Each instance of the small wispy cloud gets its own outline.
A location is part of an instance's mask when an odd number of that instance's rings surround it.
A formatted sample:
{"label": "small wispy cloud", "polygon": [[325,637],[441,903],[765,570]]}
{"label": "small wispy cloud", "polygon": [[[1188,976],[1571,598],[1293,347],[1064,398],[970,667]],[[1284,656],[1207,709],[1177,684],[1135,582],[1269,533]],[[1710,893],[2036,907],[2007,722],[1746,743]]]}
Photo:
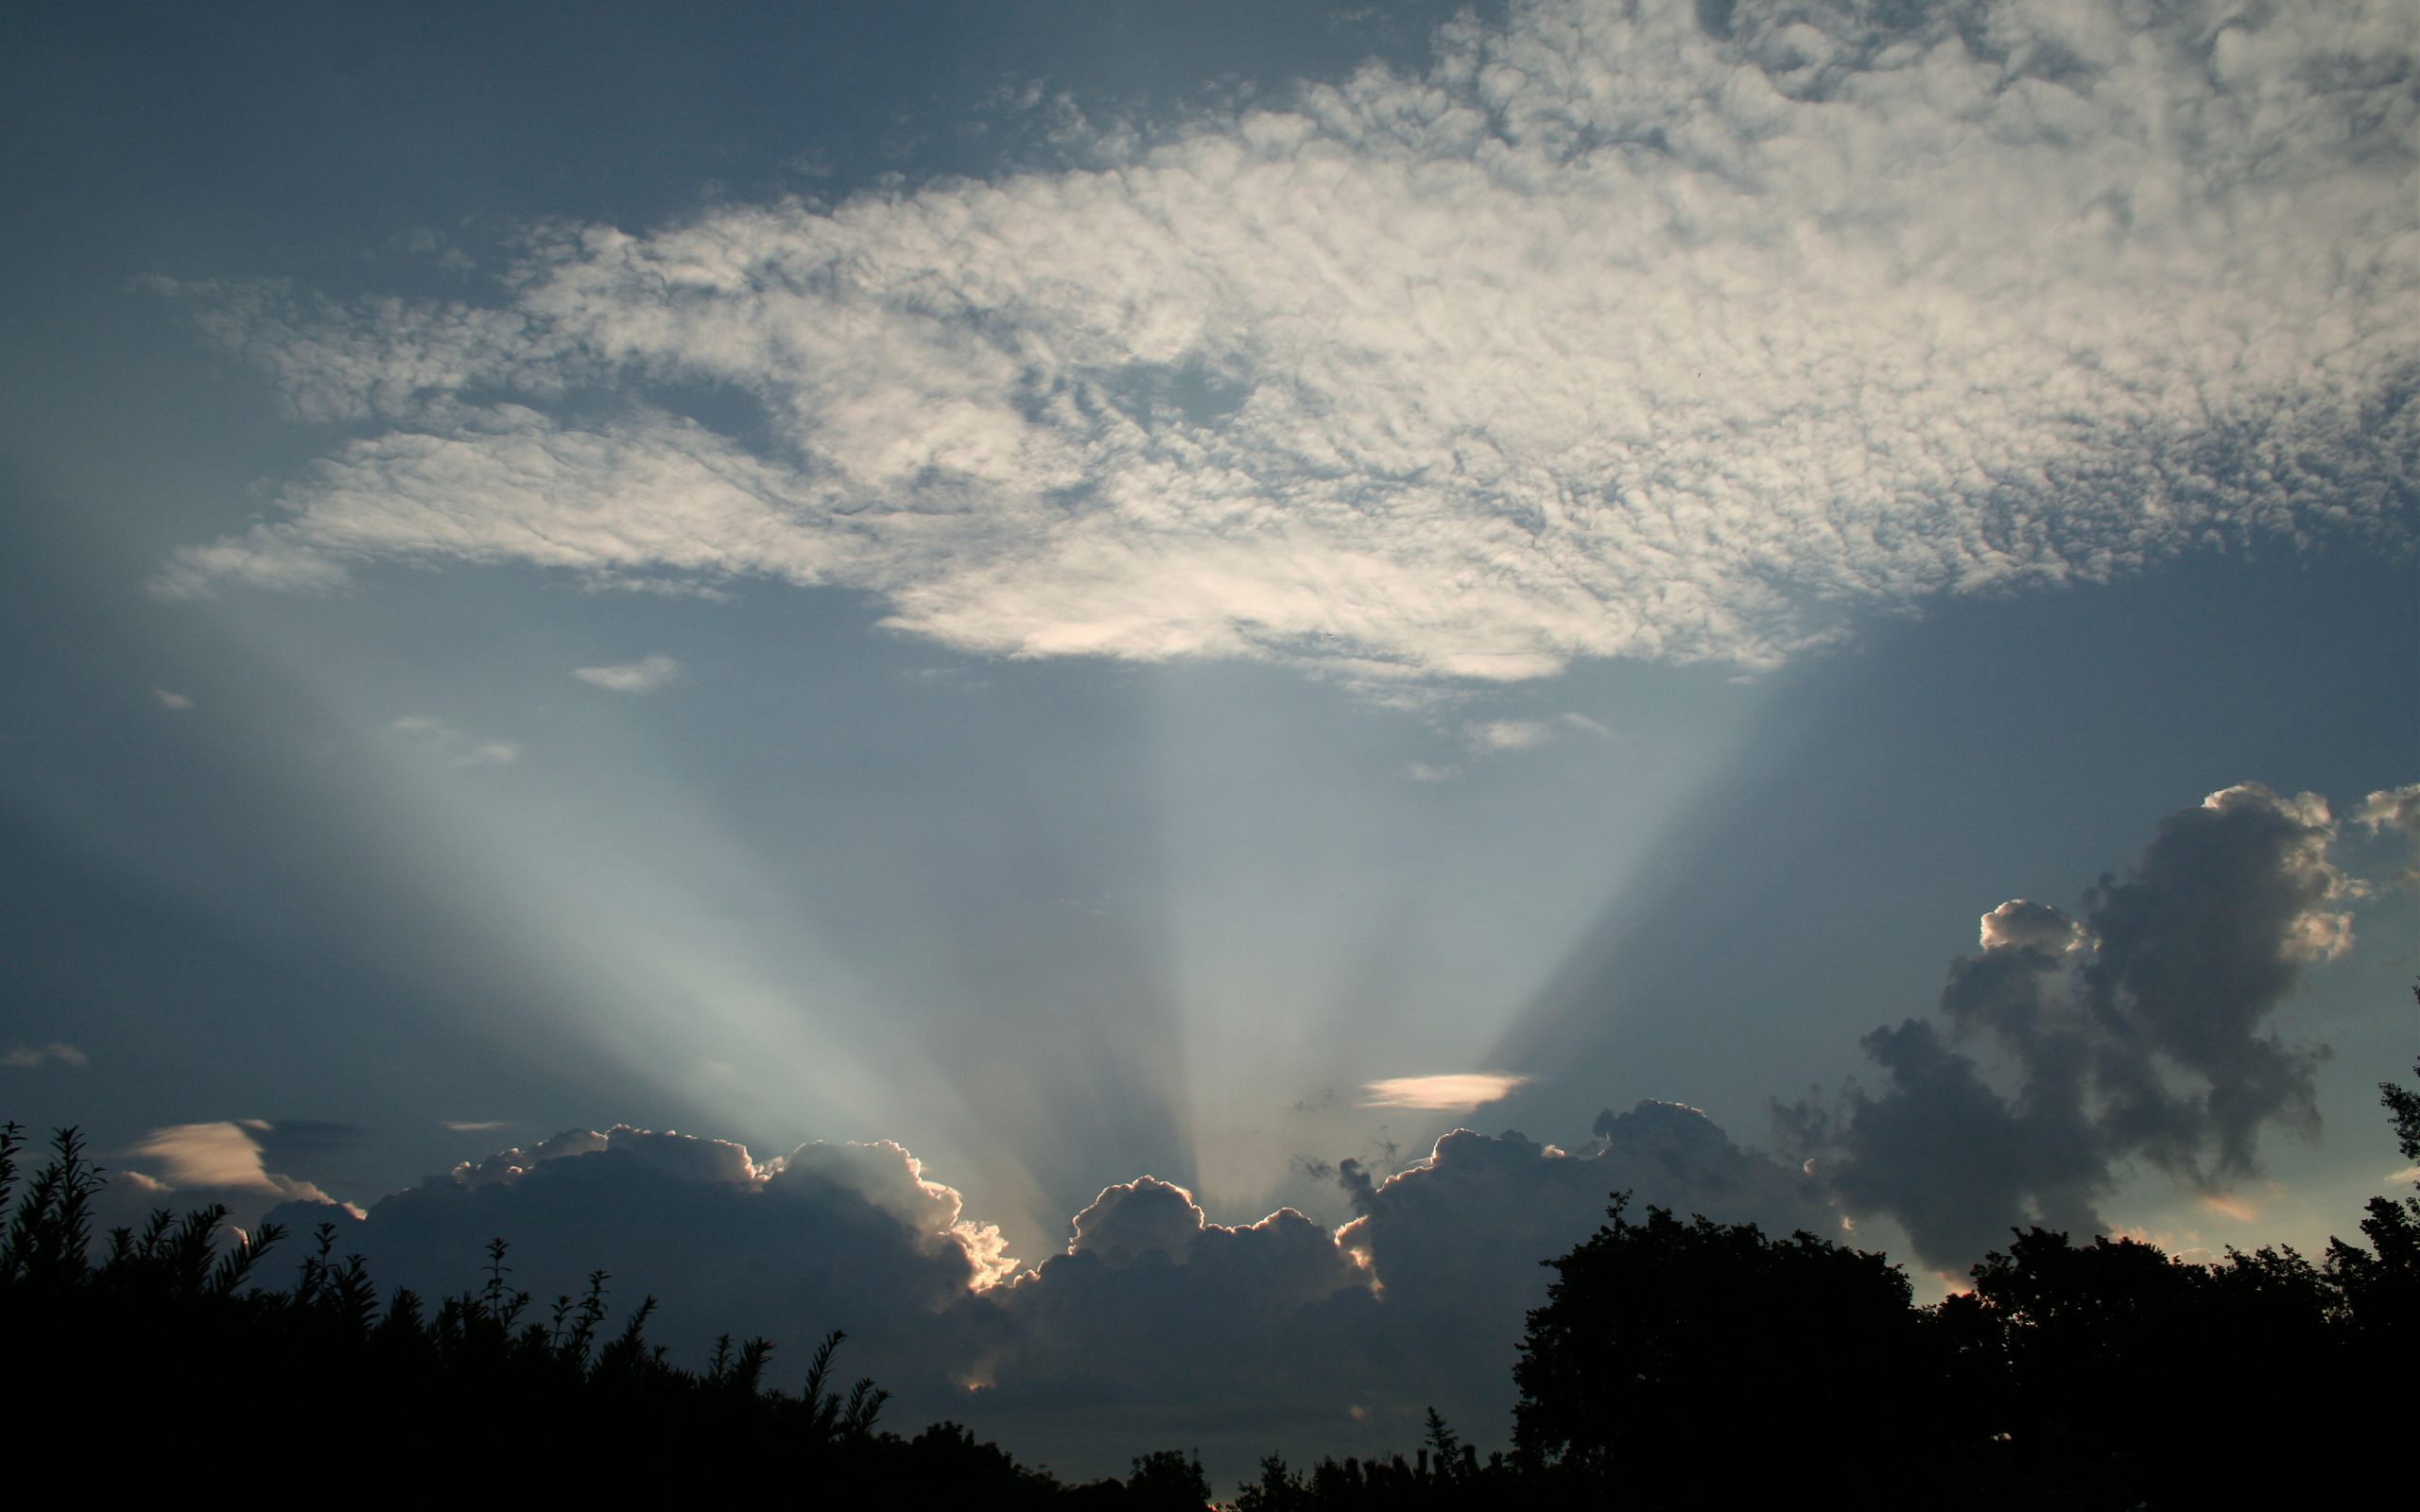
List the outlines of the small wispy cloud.
{"label": "small wispy cloud", "polygon": [[1613,739],[1614,731],[1608,726],[1586,715],[1575,712],[1563,714],[1560,719],[1565,726],[1601,739]]}
{"label": "small wispy cloud", "polygon": [[1521,750],[1541,747],[1553,739],[1554,730],[1550,724],[1542,719],[1505,719],[1471,723],[1464,727],[1464,734],[1475,748],[1491,751]]}
{"label": "small wispy cloud", "polygon": [[154,696],[164,707],[175,711],[191,710],[194,706],[194,701],[189,696],[161,687],[155,687],[152,691]]}
{"label": "small wispy cloud", "polygon": [[650,694],[675,681],[682,672],[681,662],[669,656],[661,653],[648,655],[634,662],[575,668],[571,676],[596,686],[610,691],[633,695]]}
{"label": "small wispy cloud", "polygon": [[414,714],[400,717],[391,722],[389,730],[409,740],[435,760],[453,769],[513,764],[521,757],[522,747],[514,742],[469,737],[435,716]]}
{"label": "small wispy cloud", "polygon": [[1412,762],[1407,766],[1405,774],[1408,781],[1423,783],[1441,783],[1450,782],[1459,776],[1460,769],[1450,765],[1437,765],[1423,762]]}
{"label": "small wispy cloud", "polygon": [[463,1133],[494,1131],[508,1126],[507,1122],[502,1120],[466,1121],[441,1120],[441,1126],[451,1132]]}
{"label": "small wispy cloud", "polygon": [[1521,1074],[1471,1072],[1381,1079],[1364,1084],[1361,1107],[1452,1111],[1467,1110],[1496,1100],[1534,1078]]}
{"label": "small wispy cloud", "polygon": [[57,1063],[74,1067],[82,1067],[90,1061],[87,1054],[74,1045],[63,1042],[53,1042],[38,1047],[17,1046],[0,1053],[0,1066],[14,1069],[30,1069],[47,1063]]}

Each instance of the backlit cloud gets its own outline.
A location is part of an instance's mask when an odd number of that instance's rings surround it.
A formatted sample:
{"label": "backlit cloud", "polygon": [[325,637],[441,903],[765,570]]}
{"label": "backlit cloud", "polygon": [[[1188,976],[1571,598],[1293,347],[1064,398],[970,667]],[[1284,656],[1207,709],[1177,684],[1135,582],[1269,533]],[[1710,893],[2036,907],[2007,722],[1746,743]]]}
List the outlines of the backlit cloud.
{"label": "backlit cloud", "polygon": [[155,1164],[158,1175],[144,1174],[149,1191],[195,1192],[221,1196],[231,1202],[296,1201],[327,1206],[335,1200],[315,1184],[267,1170],[259,1136],[272,1126],[258,1119],[185,1124],[156,1128],[126,1153]]}
{"label": "backlit cloud", "polygon": [[[1816,1163],[1852,1211],[1891,1213],[1934,1265],[1960,1270],[2029,1221],[2081,1234],[2105,1229],[2099,1207],[2128,1161],[2139,1161],[2194,1188],[2214,1211],[2228,1211],[2234,1186],[2256,1172],[2258,1136],[2270,1126],[2308,1127],[2316,1121],[2316,1070],[2325,1047],[2291,1042],[2265,1023],[2306,969],[2350,948],[2355,884],[2327,856],[2340,829],[2323,799],[2241,783],[2166,818],[2129,876],[2102,878],[2079,917],[2027,900],[2007,902],[1982,918],[1979,954],[1953,963],[1937,1020],[1914,1019],[1875,1030],[1862,1043],[1889,1080],[1878,1093],[1851,1088],[1837,1109],[1804,1101],[1782,1112],[1818,1152]],[[1998,1091],[1985,1071],[1996,1059],[2014,1072],[2014,1094]]]}
{"label": "backlit cloud", "polygon": [[[2314,7],[2006,3],[1896,11],[1541,0],[1441,30],[1425,77],[1374,65],[1270,105],[1062,132],[1065,162],[819,203],[720,203],[675,226],[546,231],[498,304],[326,301],[271,284],[192,287],[213,330],[274,373],[298,415],[367,426],[285,487],[266,524],[179,553],[158,580],[172,594],[233,584],[323,589],[377,561],[529,563],[606,584],[701,586],[744,576],[873,592],[896,627],[976,653],[1285,660],[1359,679],[1532,679],[1582,657],[1719,658],[1759,666],[1838,631],[1847,609],[2005,585],[2103,579],[2189,550],[2338,532],[2408,534],[2420,296],[2412,9],[2396,0]],[[757,402],[765,438],[741,439],[681,412],[674,385],[712,385]]]}
{"label": "backlit cloud", "polygon": [[[1815,1184],[1799,1171],[1738,1148],[1701,1112],[1651,1102],[1596,1122],[1597,1143],[1574,1153],[1522,1137],[1454,1132],[1405,1171],[1378,1176],[1348,1162],[1339,1172],[1357,1216],[1336,1230],[1288,1208],[1246,1224],[1214,1222],[1185,1186],[1146,1176],[1110,1186],[1070,1220],[1066,1246],[1028,1270],[999,1253],[997,1235],[896,1143],[815,1143],[764,1161],[734,1143],[629,1127],[574,1131],[474,1161],[381,1201],[341,1233],[339,1251],[365,1255],[378,1282],[444,1297],[471,1283],[491,1237],[507,1238],[514,1284],[543,1298],[578,1291],[601,1267],[622,1306],[652,1294],[664,1304],[651,1332],[693,1364],[721,1331],[778,1343],[776,1376],[796,1369],[808,1343],[836,1326],[851,1335],[851,1362],[898,1393],[900,1418],[955,1418],[1066,1472],[1119,1469],[1135,1445],[1180,1433],[1239,1471],[1267,1451],[1368,1452],[1415,1440],[1429,1404],[1490,1440],[1510,1408],[1510,1365],[1526,1310],[1542,1302],[1548,1273],[1538,1263],[1595,1230],[1611,1192],[1780,1230],[1831,1225]],[[194,1175],[248,1179],[259,1162],[237,1125],[164,1129],[154,1140]],[[268,1214],[296,1232],[344,1213],[312,1202]]]}
{"label": "backlit cloud", "polygon": [[1472,1072],[1382,1079],[1364,1084],[1362,1108],[1394,1108],[1463,1112],[1500,1098],[1532,1078],[1517,1074]]}

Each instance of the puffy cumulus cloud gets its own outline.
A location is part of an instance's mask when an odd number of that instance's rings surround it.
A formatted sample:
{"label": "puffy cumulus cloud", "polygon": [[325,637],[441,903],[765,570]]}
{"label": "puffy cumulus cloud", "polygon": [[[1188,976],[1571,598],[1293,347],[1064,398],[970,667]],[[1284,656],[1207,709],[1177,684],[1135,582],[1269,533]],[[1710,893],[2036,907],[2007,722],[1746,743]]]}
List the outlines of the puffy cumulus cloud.
{"label": "puffy cumulus cloud", "polygon": [[[2351,817],[2374,834],[2393,833],[2408,843],[2420,841],[2420,782],[2370,793]],[[2420,890],[2420,847],[2408,850],[2402,866],[2387,873],[2385,880],[2396,885]]]}
{"label": "puffy cumulus cloud", "polygon": [[2389,829],[2420,838],[2420,782],[2374,792],[2368,795],[2353,816],[2355,820],[2375,832]]}
{"label": "puffy cumulus cloud", "polygon": [[[138,1189],[149,1195],[176,1192],[225,1203],[239,1210],[269,1203],[301,1203],[321,1210],[333,1207],[336,1201],[315,1184],[266,1169],[263,1138],[273,1136],[277,1126],[263,1120],[241,1120],[185,1124],[154,1128],[144,1141],[130,1147],[126,1154],[157,1165],[157,1173],[129,1172]],[[306,1131],[297,1136],[300,1144],[325,1143]]]}
{"label": "puffy cumulus cloud", "polygon": [[[447,1296],[476,1284],[483,1247],[493,1236],[507,1238],[512,1284],[543,1299],[581,1291],[592,1270],[608,1272],[611,1295],[623,1309],[652,1294],[662,1305],[651,1334],[694,1363],[721,1332],[770,1337],[803,1371],[806,1346],[834,1327],[852,1336],[852,1367],[876,1374],[919,1411],[942,1413],[973,1318],[964,1307],[1007,1266],[994,1231],[959,1221],[958,1194],[924,1179],[919,1166],[895,1145],[807,1147],[764,1162],[735,1143],[618,1125],[602,1133],[575,1129],[527,1149],[510,1149],[380,1200],[340,1236],[339,1253],[362,1253],[382,1286],[406,1285],[424,1296]],[[269,1215],[306,1230],[324,1214],[288,1207]]]}
{"label": "puffy cumulus cloud", "polygon": [[2084,942],[2084,934],[2073,919],[2056,907],[2022,900],[2011,900],[1981,917],[1979,931],[1979,943],[1986,954],[1996,949],[2031,950],[2052,954],[2071,954]]}
{"label": "puffy cumulus cloud", "polygon": [[1092,1253],[1113,1263],[1127,1263],[1154,1253],[1174,1263],[1189,1259],[1192,1241],[1205,1230],[1205,1217],[1187,1190],[1148,1176],[1108,1188],[1072,1220],[1071,1253]]}
{"label": "puffy cumulus cloud", "polygon": [[1599,1115],[1594,1146],[1573,1153],[1509,1132],[1492,1137],[1460,1129],[1439,1140],[1428,1158],[1380,1182],[1354,1161],[1343,1162],[1340,1174],[1359,1215],[1339,1231],[1339,1242],[1372,1272],[1389,1307],[1437,1317],[1436,1324],[1483,1335],[1509,1352],[1528,1310],[1542,1302],[1547,1277],[1538,1261],[1565,1251],[1603,1222],[1609,1193],[1629,1190],[1638,1201],[1732,1222],[1754,1222],[1776,1233],[1836,1228],[1819,1188],[1803,1173],[1738,1146],[1703,1113],[1680,1104],[1648,1101],[1624,1113]]}
{"label": "puffy cumulus cloud", "polygon": [[[1346,1442],[1364,1430],[1352,1414],[1385,1388],[1373,1346],[1388,1325],[1373,1299],[1370,1279],[1324,1227],[1288,1208],[1238,1227],[1212,1223],[1182,1187],[1147,1177],[1109,1188],[1074,1221],[1069,1249],[984,1297],[990,1314],[978,1352],[967,1362],[959,1417],[1052,1464],[1115,1468],[1141,1444],[1180,1436],[1238,1472],[1274,1446],[1298,1455],[1316,1441]],[[1406,1335],[1397,1348],[1416,1352],[1423,1344]],[[1457,1341],[1433,1340],[1426,1345],[1450,1350]]]}
{"label": "puffy cumulus cloud", "polygon": [[1598,1121],[1596,1145],[1575,1154],[1511,1133],[1491,1137],[1457,1130],[1415,1166],[1381,1180],[1349,1160],[1339,1172],[1359,1215],[1333,1233],[1290,1209],[1236,1228],[1213,1223],[1183,1187],[1149,1177],[1109,1188],[1075,1220],[1069,1249],[990,1296],[1002,1317],[996,1347],[971,1375],[970,1419],[1107,1463],[1126,1445],[1176,1435],[1241,1469],[1273,1447],[1294,1455],[1367,1451],[1416,1442],[1430,1404],[1480,1440],[1495,1440],[1510,1418],[1511,1369],[1529,1310],[1545,1300],[1545,1259],[1564,1252],[1601,1224],[1611,1192],[1784,1230],[1837,1228],[1816,1184],[1802,1173],[1739,1148],[1700,1112],[1652,1102]]}
{"label": "puffy cumulus cloud", "polygon": [[1851,1089],[1837,1108],[1801,1102],[1782,1114],[1821,1155],[1818,1164],[1852,1211],[1887,1212],[1901,1221],[1927,1261],[1959,1270],[2030,1220],[2084,1233],[2104,1229],[2096,1205],[2135,1160],[2215,1194],[2256,1170],[2256,1141],[2264,1126],[2315,1122],[2314,1070],[2325,1050],[2290,1044],[2263,1024],[2307,967],[2350,946],[2352,883],[2327,857],[2339,830],[2323,799],[2242,783],[2164,819],[2129,877],[2105,877],[2087,894],[2082,919],[2024,900],[2002,904],[1981,920],[1981,954],[1953,962],[1937,1022],[1911,1019],[1868,1036],[1863,1047],[1888,1078],[1878,1093]]}
{"label": "puffy cumulus cloud", "polygon": [[961,1195],[954,1189],[925,1178],[922,1162],[892,1141],[834,1144],[817,1141],[761,1164],[737,1143],[618,1125],[606,1132],[570,1129],[526,1150],[517,1147],[454,1167],[447,1179],[461,1190],[513,1185],[547,1162],[609,1151],[642,1168],[699,1184],[768,1192],[780,1199],[815,1203],[840,1194],[886,1211],[912,1232],[959,1248],[973,1266],[971,1285],[978,1290],[1005,1279],[1016,1266],[996,1226],[963,1219]]}
{"label": "puffy cumulus cloud", "polygon": [[[339,1253],[362,1253],[379,1283],[440,1297],[478,1285],[486,1243],[506,1237],[510,1283],[541,1299],[576,1292],[601,1267],[621,1308],[653,1294],[663,1304],[651,1334],[694,1363],[722,1332],[776,1340],[776,1381],[804,1366],[805,1346],[835,1326],[850,1333],[849,1363],[897,1393],[900,1421],[952,1418],[1073,1475],[1118,1470],[1140,1445],[1184,1440],[1239,1476],[1263,1453],[1363,1452],[1415,1443],[1432,1402],[1478,1440],[1498,1439],[1508,1417],[1513,1348],[1548,1276],[1540,1263],[1595,1230],[1611,1192],[1777,1228],[1834,1227],[1806,1175],[1738,1148],[1700,1113],[1674,1105],[1648,1104],[1598,1121],[1598,1143],[1576,1154],[1511,1135],[1451,1134],[1416,1166],[1382,1179],[1348,1164],[1343,1177],[1359,1216],[1336,1231],[1290,1208],[1233,1226],[1213,1221],[1184,1187],[1148,1176],[1109,1187],[1071,1221],[1066,1248],[1014,1276],[993,1233],[896,1143],[812,1144],[766,1161],[731,1143],[636,1129],[579,1130],[494,1155],[379,1201],[340,1233]],[[175,1142],[222,1174],[246,1167],[241,1125],[214,1125],[212,1139]],[[290,1203],[268,1216],[302,1231],[346,1211]]]}
{"label": "puffy cumulus cloud", "polygon": [[476,1161],[458,1162],[448,1176],[458,1186],[473,1187],[512,1184],[544,1160],[600,1151],[606,1147],[608,1136],[586,1130],[568,1130],[525,1150],[517,1145]]}
{"label": "puffy cumulus cloud", "polygon": [[829,1186],[852,1192],[886,1210],[918,1234],[944,1235],[961,1250],[973,1267],[972,1284],[977,1291],[998,1283],[1015,1272],[1018,1263],[1006,1253],[1006,1238],[995,1225],[964,1217],[962,1196],[954,1189],[925,1177],[922,1161],[893,1141],[833,1143],[819,1142],[802,1145],[767,1173],[768,1190],[783,1194]]}
{"label": "puffy cumulus cloud", "polygon": [[682,672],[681,663],[670,656],[659,653],[647,656],[634,662],[576,668],[571,676],[592,685],[611,691],[635,695],[654,693],[674,681]]}
{"label": "puffy cumulus cloud", "polygon": [[[543,232],[501,304],[328,301],[274,284],[195,288],[215,329],[277,374],[299,415],[368,425],[284,489],[271,520],[175,557],[159,585],[324,587],[372,561],[520,562],[622,584],[708,583],[742,575],[883,594],[897,627],[986,654],[1285,659],[1359,679],[1528,679],[1599,655],[1772,662],[1836,629],[1844,607],[2013,583],[2100,578],[2203,545],[2341,530],[2409,534],[2420,301],[2413,11],[2399,0],[2284,7],[1992,0],[1947,8],[1535,0],[1440,31],[1425,76],[1373,65],[1272,103],[1065,134],[1063,163],[816,203],[717,204],[687,222],[635,234],[601,226]],[[671,393],[700,383],[753,396],[769,439],[744,441],[682,415]]]}

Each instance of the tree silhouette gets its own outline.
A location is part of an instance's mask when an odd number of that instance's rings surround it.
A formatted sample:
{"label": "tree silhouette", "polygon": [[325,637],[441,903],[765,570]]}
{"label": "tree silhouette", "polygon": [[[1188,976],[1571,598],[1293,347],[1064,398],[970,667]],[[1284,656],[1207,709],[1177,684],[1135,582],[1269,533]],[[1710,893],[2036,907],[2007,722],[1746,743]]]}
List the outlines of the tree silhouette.
{"label": "tree silhouette", "polygon": [[1616,1195],[1605,1228],[1551,1264],[1558,1273],[1545,1306],[1531,1312],[1516,1371],[1515,1443],[1521,1456],[1552,1479],[1620,1489],[1648,1505],[1740,1503],[1804,1485],[1810,1468],[1832,1460],[1926,1386],[1926,1342],[1905,1276],[1881,1256],[1840,1246],[1804,1232],[1771,1241],[1754,1226],[1679,1221],[1668,1210],[1650,1206],[1644,1224],[1629,1220],[1626,1194]]}

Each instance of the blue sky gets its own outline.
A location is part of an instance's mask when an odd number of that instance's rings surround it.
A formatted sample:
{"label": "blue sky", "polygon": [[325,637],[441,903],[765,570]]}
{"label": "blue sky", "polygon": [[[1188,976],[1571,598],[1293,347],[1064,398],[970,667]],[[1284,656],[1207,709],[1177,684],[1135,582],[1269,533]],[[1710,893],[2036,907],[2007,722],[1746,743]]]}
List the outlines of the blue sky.
{"label": "blue sky", "polygon": [[[1068,1468],[1107,1467],[1285,1377],[1310,1395],[1270,1409],[1317,1448],[1410,1442],[1421,1401],[1385,1396],[1414,1336],[1483,1438],[1536,1260],[1585,1233],[1607,1187],[1882,1245],[1934,1291],[2009,1221],[2097,1222],[2189,1250],[2325,1239],[2394,1173],[2374,1085],[2410,1068],[2420,709],[2411,377],[2420,325],[2410,10],[1971,5],[1910,18],[1833,9],[1227,5],[760,10],[18,8],[7,16],[0,428],[0,759],[7,1117],[86,1125],[133,1203],[163,1192],[357,1205],[370,1251],[441,1271],[458,1224],[515,1223],[569,1266],[669,1267],[708,1334],[768,1299],[715,1254],[917,1255],[940,1298],[811,1294],[885,1318],[868,1369]],[[702,1259],[582,1226],[560,1160],[479,1160],[617,1124],[750,1147],[623,1137],[587,1164],[691,1184]],[[1127,1357],[1113,1305],[1231,1350],[1179,1383]],[[715,1237],[729,1193],[779,1195],[782,1223]],[[1860,1040],[1911,1020],[1936,1074]],[[1328,1345],[1309,1374],[1271,1340]]]}

